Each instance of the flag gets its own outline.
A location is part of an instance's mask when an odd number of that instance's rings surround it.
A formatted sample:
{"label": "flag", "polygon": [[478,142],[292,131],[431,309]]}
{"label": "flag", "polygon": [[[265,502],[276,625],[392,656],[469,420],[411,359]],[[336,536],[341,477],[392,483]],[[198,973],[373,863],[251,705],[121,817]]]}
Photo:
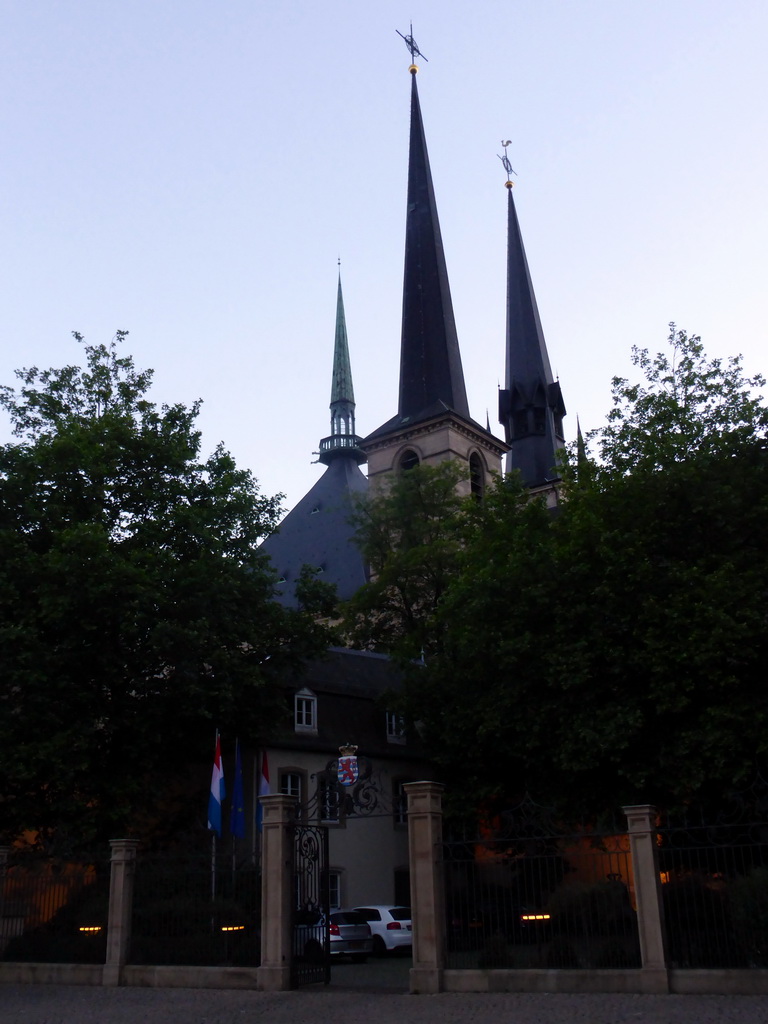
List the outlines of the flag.
{"label": "flag", "polygon": [[[260,797],[270,794],[270,783],[267,753],[264,751],[262,757],[262,766],[258,786],[258,793]],[[263,823],[263,809],[260,801],[257,811],[257,826],[260,833],[262,831]]]}
{"label": "flag", "polygon": [[230,817],[230,830],[232,835],[242,839],[245,835],[245,820],[242,767],[239,740],[236,740],[235,757],[235,772]]}
{"label": "flag", "polygon": [[217,730],[214,761],[212,770],[211,787],[208,806],[208,829],[214,831],[220,837],[222,833],[222,804],[225,794],[224,774],[222,764],[220,738]]}

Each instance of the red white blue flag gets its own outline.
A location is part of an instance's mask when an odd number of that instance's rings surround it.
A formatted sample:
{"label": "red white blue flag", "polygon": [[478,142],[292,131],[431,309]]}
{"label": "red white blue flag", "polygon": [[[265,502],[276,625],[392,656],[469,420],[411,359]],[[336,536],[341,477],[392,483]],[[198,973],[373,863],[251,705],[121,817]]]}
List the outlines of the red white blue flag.
{"label": "red white blue flag", "polygon": [[[268,760],[266,751],[264,751],[262,757],[262,762],[261,771],[258,783],[258,794],[260,798],[270,794],[270,782]],[[263,827],[263,810],[261,800],[259,800],[257,812],[257,823],[258,831],[261,832]]]}
{"label": "red white blue flag", "polygon": [[221,755],[220,737],[217,730],[215,752],[208,806],[208,829],[214,831],[220,838],[222,833],[222,806],[225,796],[224,776]]}

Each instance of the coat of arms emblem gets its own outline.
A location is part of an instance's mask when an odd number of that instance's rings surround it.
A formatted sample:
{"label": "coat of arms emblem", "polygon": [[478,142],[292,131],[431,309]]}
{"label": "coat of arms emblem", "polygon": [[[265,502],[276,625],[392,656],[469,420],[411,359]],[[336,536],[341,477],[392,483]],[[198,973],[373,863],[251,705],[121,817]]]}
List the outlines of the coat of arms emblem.
{"label": "coat of arms emblem", "polygon": [[358,760],[356,756],[357,746],[352,744],[345,744],[339,748],[340,754],[337,764],[337,776],[339,783],[343,786],[349,786],[353,785],[357,782],[359,773],[358,764]]}

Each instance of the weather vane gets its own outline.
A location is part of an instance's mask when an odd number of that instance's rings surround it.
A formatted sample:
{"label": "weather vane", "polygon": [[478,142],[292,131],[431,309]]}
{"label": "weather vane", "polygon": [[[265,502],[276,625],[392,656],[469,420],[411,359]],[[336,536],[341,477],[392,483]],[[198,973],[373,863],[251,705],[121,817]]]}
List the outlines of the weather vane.
{"label": "weather vane", "polygon": [[401,36],[411,54],[412,63],[415,63],[416,56],[420,56],[423,60],[428,62],[428,60],[419,49],[417,44],[412,35],[412,22],[410,25],[410,35],[404,35],[398,30],[396,30],[397,34]]}
{"label": "weather vane", "polygon": [[511,180],[511,175],[516,173],[512,167],[507,154],[507,147],[511,144],[511,140],[502,140],[501,144],[504,149],[504,155],[498,155],[507,173],[507,187],[513,187],[513,183]]}

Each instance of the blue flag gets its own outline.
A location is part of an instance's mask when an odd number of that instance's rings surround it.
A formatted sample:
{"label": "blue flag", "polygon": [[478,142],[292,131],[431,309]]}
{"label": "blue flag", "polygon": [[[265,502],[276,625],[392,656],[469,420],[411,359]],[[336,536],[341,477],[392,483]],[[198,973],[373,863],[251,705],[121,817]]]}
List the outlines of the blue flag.
{"label": "blue flag", "polygon": [[[265,796],[270,794],[270,783],[267,753],[264,750],[262,758],[262,767],[258,785],[258,793],[259,797]],[[263,809],[261,804],[261,800],[259,800],[257,812],[257,827],[260,833],[263,829]]]}
{"label": "blue flag", "polygon": [[236,740],[235,755],[235,773],[230,815],[230,830],[233,836],[240,838],[245,838],[245,822],[243,780],[239,740]]}

